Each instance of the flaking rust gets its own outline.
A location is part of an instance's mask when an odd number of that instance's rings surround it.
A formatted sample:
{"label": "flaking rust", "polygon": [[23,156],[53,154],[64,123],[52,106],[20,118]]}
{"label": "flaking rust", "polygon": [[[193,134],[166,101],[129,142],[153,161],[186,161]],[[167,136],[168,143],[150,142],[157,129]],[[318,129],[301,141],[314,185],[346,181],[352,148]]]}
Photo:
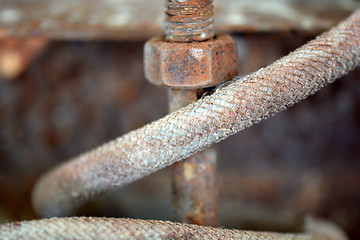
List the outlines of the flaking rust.
{"label": "flaking rust", "polygon": [[218,203],[217,199],[218,195],[218,184],[216,178],[216,152],[215,148],[210,148],[195,155],[187,159],[183,162],[174,163],[174,192],[175,194],[174,199],[178,214],[179,219],[184,220],[190,223],[194,223],[200,225],[205,225],[218,226],[218,214],[216,210],[218,209]]}
{"label": "flaking rust", "polygon": [[[152,84],[169,87],[169,109],[171,113],[199,99],[199,92],[204,92],[204,88],[213,87],[231,79],[238,73],[238,61],[237,46],[234,40],[228,35],[223,34],[216,36],[214,32],[213,19],[213,0],[192,0],[186,1],[166,0],[166,18],[164,24],[165,37],[161,36],[152,38],[146,44],[144,50],[144,56],[145,76]],[[212,148],[203,151],[181,162],[174,164],[174,171],[173,186],[175,207],[177,211],[179,221],[201,225],[218,226],[218,195],[216,171],[216,150]],[[186,141],[192,141],[190,136]]]}
{"label": "flaking rust", "polygon": [[144,49],[144,61],[146,78],[153,84],[174,88],[182,88],[195,89],[211,87],[215,86],[225,81],[231,80],[238,72],[238,59],[236,42],[228,35],[223,34],[216,37],[216,38],[201,42],[183,43],[176,43],[164,41],[161,36],[155,37],[147,42]]}

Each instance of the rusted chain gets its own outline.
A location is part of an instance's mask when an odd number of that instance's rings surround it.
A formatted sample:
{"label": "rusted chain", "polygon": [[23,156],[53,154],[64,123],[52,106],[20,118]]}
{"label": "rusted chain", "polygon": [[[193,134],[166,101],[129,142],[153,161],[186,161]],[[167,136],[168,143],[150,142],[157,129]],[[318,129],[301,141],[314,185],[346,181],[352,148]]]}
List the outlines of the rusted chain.
{"label": "rusted chain", "polygon": [[42,216],[61,216],[70,214],[74,207],[87,200],[99,194],[122,186],[147,175],[175,162],[185,158],[229,136],[277,113],[289,107],[317,91],[354,68],[360,62],[360,10],[357,10],[352,16],[328,32],[323,34],[294,52],[267,67],[247,76],[236,78],[234,82],[225,87],[219,88],[215,93],[200,100],[161,119],[123,136],[63,164],[42,177],[34,189],[33,202],[36,211]]}
{"label": "rusted chain", "polygon": [[320,239],[343,240],[347,239],[339,228],[329,223],[320,221],[311,221],[306,233],[294,234],[283,234],[268,232],[260,232],[233,230],[177,223],[167,221],[145,220],[122,219],[108,218],[75,217],[71,218],[57,218],[18,222],[0,225],[0,237],[6,239],[26,239],[30,240],[35,239],[127,239],[230,239],[277,240],[316,240]]}

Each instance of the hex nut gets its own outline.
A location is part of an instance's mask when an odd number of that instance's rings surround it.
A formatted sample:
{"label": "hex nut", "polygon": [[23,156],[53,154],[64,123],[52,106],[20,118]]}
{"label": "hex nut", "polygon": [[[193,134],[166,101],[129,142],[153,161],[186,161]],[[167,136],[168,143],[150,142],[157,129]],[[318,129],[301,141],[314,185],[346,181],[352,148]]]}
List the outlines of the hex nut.
{"label": "hex nut", "polygon": [[161,36],[152,38],[145,44],[144,51],[144,65],[146,78],[152,83],[156,85],[160,85],[175,88],[204,88],[214,86],[222,82],[232,79],[238,72],[238,58],[236,42],[228,35],[222,34],[213,39],[202,42],[183,43],[165,42]]}

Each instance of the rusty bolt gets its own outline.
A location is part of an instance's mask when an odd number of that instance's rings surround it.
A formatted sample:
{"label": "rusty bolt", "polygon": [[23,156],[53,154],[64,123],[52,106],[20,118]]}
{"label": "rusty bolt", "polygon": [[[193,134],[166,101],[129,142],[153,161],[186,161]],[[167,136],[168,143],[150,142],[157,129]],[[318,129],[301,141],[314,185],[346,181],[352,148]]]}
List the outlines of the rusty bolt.
{"label": "rusty bolt", "polygon": [[235,41],[228,35],[223,34],[209,40],[201,42],[183,43],[176,43],[164,41],[161,37],[154,37],[147,42],[144,49],[145,75],[148,80],[153,84],[176,88],[184,88],[193,89],[210,87],[231,79],[238,73],[238,64],[237,47]]}
{"label": "rusty bolt", "polygon": [[186,42],[203,41],[214,38],[215,32],[214,34],[213,17],[213,0],[165,0],[165,15],[166,17],[163,25],[165,34],[165,40],[171,42]]}

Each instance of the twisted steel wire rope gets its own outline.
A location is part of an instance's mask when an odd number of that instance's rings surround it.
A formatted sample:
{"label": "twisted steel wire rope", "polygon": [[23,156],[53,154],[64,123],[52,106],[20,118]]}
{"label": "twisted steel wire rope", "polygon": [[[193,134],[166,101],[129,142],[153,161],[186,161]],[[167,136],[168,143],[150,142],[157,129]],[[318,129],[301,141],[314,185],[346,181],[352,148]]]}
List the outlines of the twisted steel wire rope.
{"label": "twisted steel wire rope", "polygon": [[[289,107],[317,91],[354,68],[360,61],[360,10],[357,10],[352,16],[332,29],[292,53],[269,66],[247,76],[235,78],[231,84],[218,89],[215,93],[200,100],[161,119],[123,136],[65,163],[51,171],[42,177],[34,189],[33,200],[34,207],[39,214],[44,217],[69,215],[73,209],[86,200],[106,191],[120,187],[191,155],[202,149],[277,113]],[[88,218],[67,218],[58,220],[59,224],[70,221],[79,232],[82,228],[86,232]],[[47,230],[51,232],[53,228],[49,224],[56,220],[41,220],[44,228],[50,226]],[[16,232],[17,224],[2,226],[1,230],[7,230],[11,229]],[[130,223],[129,228],[133,237],[139,229],[137,224],[132,227]],[[265,237],[259,233],[254,239],[274,239],[274,237]],[[106,224],[112,220],[100,219],[99,224]],[[296,235],[292,235],[292,239],[301,239]],[[243,235],[244,239],[250,238]]]}

